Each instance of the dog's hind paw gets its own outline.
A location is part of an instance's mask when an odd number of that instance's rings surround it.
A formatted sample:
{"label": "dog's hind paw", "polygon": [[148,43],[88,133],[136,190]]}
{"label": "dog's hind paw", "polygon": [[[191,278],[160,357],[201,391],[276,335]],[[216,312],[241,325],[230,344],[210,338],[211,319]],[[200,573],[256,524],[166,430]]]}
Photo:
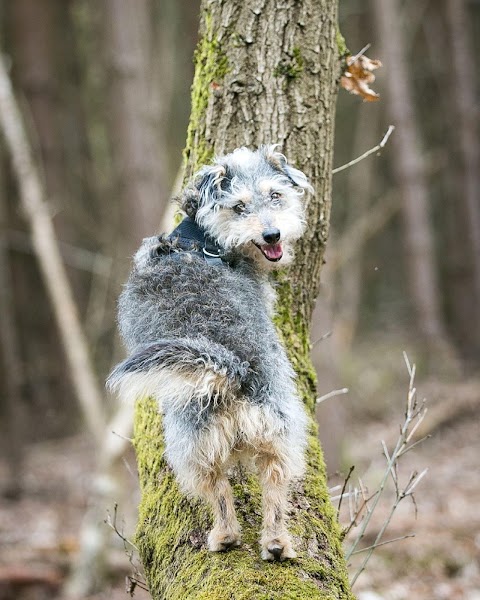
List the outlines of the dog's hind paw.
{"label": "dog's hind paw", "polygon": [[216,531],[214,528],[210,533],[208,537],[208,549],[213,552],[223,552],[239,546],[240,546],[241,542],[240,534],[237,532],[226,532]]}
{"label": "dog's hind paw", "polygon": [[283,561],[283,560],[296,558],[296,554],[292,546],[289,536],[284,535],[267,541],[262,541],[261,546],[262,547],[261,556],[263,560],[272,561]]}

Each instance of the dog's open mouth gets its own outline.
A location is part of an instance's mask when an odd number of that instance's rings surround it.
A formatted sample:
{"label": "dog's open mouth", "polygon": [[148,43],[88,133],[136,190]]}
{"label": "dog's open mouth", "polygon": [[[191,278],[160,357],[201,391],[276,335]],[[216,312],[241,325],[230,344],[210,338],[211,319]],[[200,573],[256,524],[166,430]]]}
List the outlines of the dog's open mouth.
{"label": "dog's open mouth", "polygon": [[266,244],[262,245],[256,244],[259,249],[261,250],[264,255],[269,261],[276,262],[280,260],[283,255],[283,251],[281,243],[277,243],[275,244]]}

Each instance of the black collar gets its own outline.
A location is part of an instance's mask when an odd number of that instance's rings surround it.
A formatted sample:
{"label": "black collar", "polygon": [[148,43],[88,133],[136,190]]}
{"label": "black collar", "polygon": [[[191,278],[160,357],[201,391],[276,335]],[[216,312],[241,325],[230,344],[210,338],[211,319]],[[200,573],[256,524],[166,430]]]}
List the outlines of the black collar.
{"label": "black collar", "polygon": [[194,220],[189,217],[185,217],[175,230],[168,236],[171,241],[175,240],[181,249],[188,252],[197,252],[202,254],[208,264],[223,265],[224,252],[218,244],[210,237],[206,233]]}

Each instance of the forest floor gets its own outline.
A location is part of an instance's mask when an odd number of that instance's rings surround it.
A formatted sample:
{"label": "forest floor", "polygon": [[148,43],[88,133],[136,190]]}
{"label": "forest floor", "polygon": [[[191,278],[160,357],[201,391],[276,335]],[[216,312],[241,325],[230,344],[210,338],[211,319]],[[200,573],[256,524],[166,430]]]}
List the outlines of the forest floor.
{"label": "forest floor", "polygon": [[[353,589],[360,600],[480,600],[480,521],[479,432],[480,381],[472,381],[457,385],[431,381],[419,385],[421,393],[430,399],[430,423],[427,427],[432,437],[401,458],[399,480],[405,482],[414,469],[419,472],[428,467],[429,471],[416,490],[417,517],[412,503],[407,499],[400,504],[385,535],[385,540],[415,533],[415,537],[379,547]],[[77,437],[35,444],[26,449],[22,497],[15,501],[2,500],[0,507],[0,600],[41,600],[61,597],[60,588],[79,546],[78,534],[88,502],[88,486],[94,463],[91,446],[85,437]],[[402,419],[402,406],[398,403],[386,411],[358,418],[359,410],[348,411],[344,426],[349,430],[348,444],[343,450],[344,455],[355,457],[353,461],[344,460],[346,465],[353,464],[366,485],[373,491],[385,468],[380,442],[383,438],[390,448]],[[88,600],[119,600],[129,597],[125,591],[125,577],[133,571],[120,539],[112,532],[104,590]],[[120,519],[125,516],[125,534],[131,537],[134,527],[134,507],[138,499],[134,478],[134,458],[132,454],[125,459],[128,503],[119,506]],[[364,546],[370,545],[383,523],[393,497],[390,487],[385,493],[387,501],[381,504],[363,541]],[[350,568],[353,576],[363,555],[359,553]],[[341,521],[348,522],[348,503],[344,503]],[[137,588],[135,598],[145,600],[149,596]],[[6,472],[5,465],[0,458],[0,482]],[[105,514],[113,509],[113,504],[105,507]],[[331,486],[342,481],[332,477]],[[98,527],[108,527],[101,520]]]}

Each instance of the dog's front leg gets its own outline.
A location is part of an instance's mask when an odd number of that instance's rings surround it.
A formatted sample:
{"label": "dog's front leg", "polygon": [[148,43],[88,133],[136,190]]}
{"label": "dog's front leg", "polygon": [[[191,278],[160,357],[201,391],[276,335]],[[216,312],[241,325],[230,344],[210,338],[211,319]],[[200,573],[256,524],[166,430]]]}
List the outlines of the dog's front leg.
{"label": "dog's front leg", "polygon": [[293,548],[291,539],[286,527],[285,516],[289,483],[281,461],[277,456],[269,455],[262,455],[257,460],[259,474],[263,487],[262,503],[263,507],[263,525],[260,543],[261,547],[261,555],[264,560],[281,560],[297,557]]}
{"label": "dog's front leg", "polygon": [[225,551],[235,546],[239,546],[241,542],[240,527],[236,517],[234,505],[232,489],[224,473],[211,473],[203,479],[202,488],[202,495],[210,504],[212,508],[214,519],[214,525],[208,536],[208,547],[210,551]]}

